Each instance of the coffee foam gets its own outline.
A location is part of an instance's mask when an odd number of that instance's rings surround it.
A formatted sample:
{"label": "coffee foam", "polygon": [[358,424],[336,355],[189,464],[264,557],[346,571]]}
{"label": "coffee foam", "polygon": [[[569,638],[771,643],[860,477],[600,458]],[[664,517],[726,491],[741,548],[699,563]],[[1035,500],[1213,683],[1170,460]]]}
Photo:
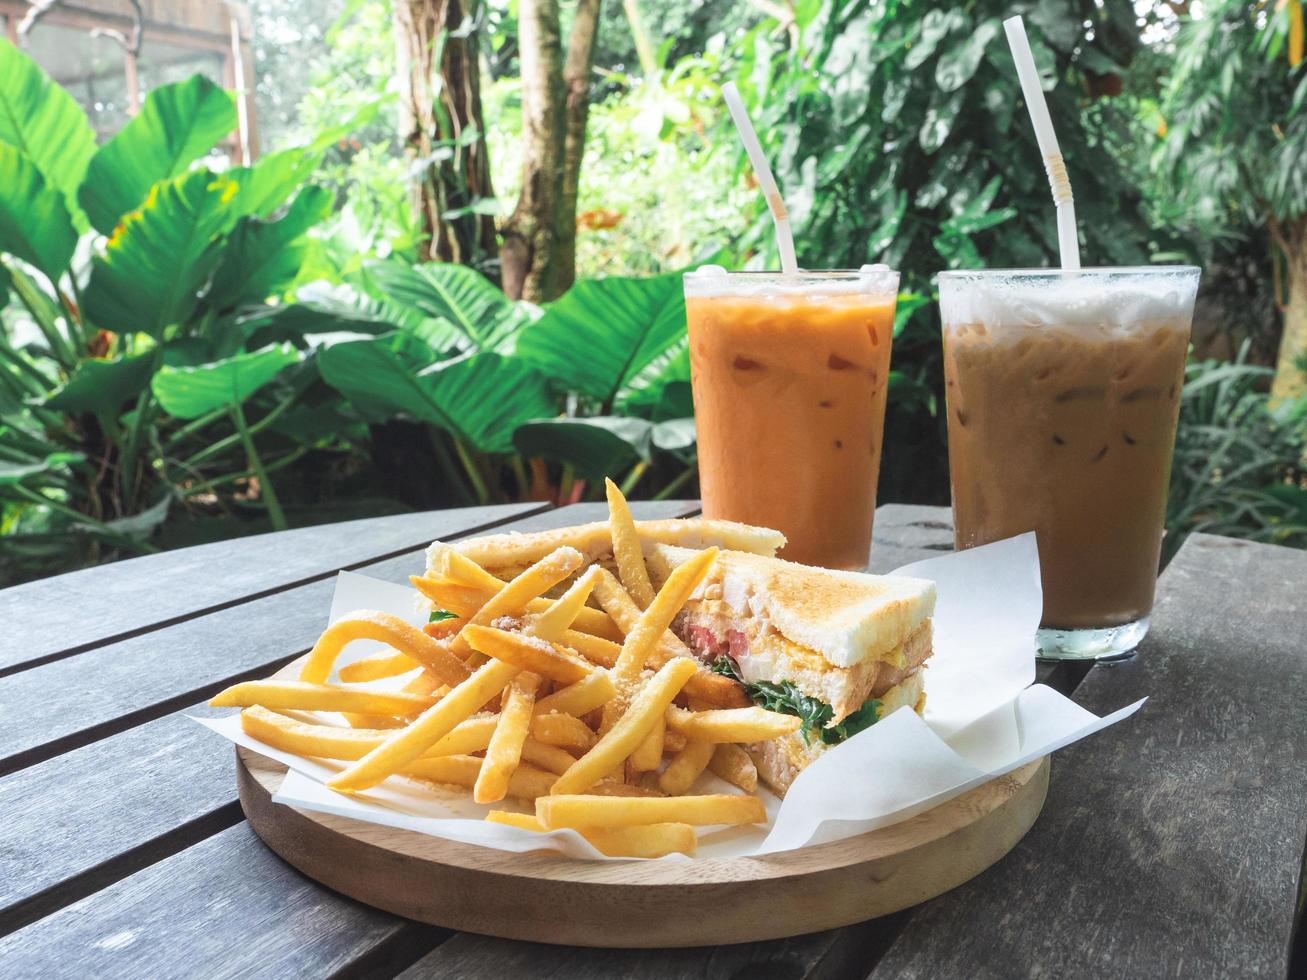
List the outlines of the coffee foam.
{"label": "coffee foam", "polygon": [[1078,332],[1110,333],[1127,332],[1140,325],[1155,325],[1160,320],[1174,320],[1187,329],[1191,316],[1197,288],[1197,276],[1181,271],[1159,271],[1155,273],[1100,273],[1078,277],[981,274],[970,276],[963,274],[940,277],[940,307],[945,330],[979,323],[988,329],[1025,333],[1021,328],[1057,329]]}
{"label": "coffee foam", "polygon": [[764,300],[773,299],[819,299],[835,295],[895,296],[898,288],[899,273],[884,265],[864,265],[854,273],[843,273],[837,276],[819,272],[800,272],[794,275],[779,273],[730,273],[721,266],[708,265],[683,275],[686,297],[732,297]]}

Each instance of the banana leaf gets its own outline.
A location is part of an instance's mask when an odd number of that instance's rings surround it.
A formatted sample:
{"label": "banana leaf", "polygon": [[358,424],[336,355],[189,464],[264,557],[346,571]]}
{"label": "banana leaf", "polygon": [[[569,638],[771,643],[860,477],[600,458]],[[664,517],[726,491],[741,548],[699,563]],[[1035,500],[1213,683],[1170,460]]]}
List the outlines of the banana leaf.
{"label": "banana leaf", "polygon": [[369,265],[365,271],[364,283],[369,292],[381,300],[421,314],[428,319],[442,321],[452,326],[465,349],[508,352],[516,335],[533,320],[532,309],[528,305],[511,301],[502,292],[475,270],[455,264],[433,263],[412,265],[396,259]]}
{"label": "banana leaf", "polygon": [[122,333],[142,332],[159,339],[169,325],[185,322],[193,314],[199,302],[199,293],[223,255],[218,237],[234,220],[227,205],[237,188],[229,181],[206,170],[197,170],[154,186],[142,206],[128,215],[106,245],[103,255],[94,257],[92,273],[84,297],[85,314],[99,327]]}
{"label": "banana leaf", "polygon": [[30,58],[7,41],[0,39],[0,143],[10,144],[26,156],[41,173],[47,184],[63,196],[69,213],[85,228],[76,193],[96,148],[95,135],[84,113],[68,90],[57,84]]}
{"label": "banana leaf", "polygon": [[548,308],[540,320],[523,330],[517,341],[517,354],[548,376],[564,380],[570,389],[611,407],[628,385],[648,366],[671,349],[685,336],[685,310],[680,273],[644,278],[615,277],[580,281]]}
{"label": "banana leaf", "polygon": [[176,418],[193,419],[219,408],[241,404],[300,358],[294,348],[287,344],[248,353],[235,355],[212,363],[191,367],[163,366],[155,375],[151,384],[154,394],[163,408]]}
{"label": "banana leaf", "polygon": [[522,362],[491,352],[482,352],[417,369],[417,350],[423,345],[401,334],[376,340],[341,343],[321,351],[317,359],[322,376],[368,418],[377,421],[401,414],[439,427],[483,453],[507,453],[513,450],[513,434],[524,422],[553,414],[556,409],[545,378]]}
{"label": "banana leaf", "polygon": [[72,375],[45,402],[45,406],[71,415],[90,413],[103,417],[116,418],[125,403],[149,387],[154,365],[155,352],[147,351],[139,354],[123,356],[113,359],[90,359],[82,361]]}
{"label": "banana leaf", "polygon": [[206,154],[237,125],[237,114],[232,96],[205,77],[197,74],[185,81],[152,89],[137,115],[96,152],[89,162],[79,198],[95,229],[109,236],[124,216],[141,205],[157,182],[183,175],[193,162]]}
{"label": "banana leaf", "polygon": [[514,435],[513,441],[519,453],[527,458],[538,457],[569,466],[580,476],[589,480],[596,480],[621,473],[640,460],[648,461],[652,458],[654,425],[644,419],[623,417],[605,416],[601,417],[550,419],[530,422],[519,427]]}
{"label": "banana leaf", "polygon": [[10,144],[0,143],[0,252],[6,252],[36,267],[53,282],[57,282],[70,263],[77,243],[77,234],[62,194],[45,180],[38,168],[26,155]]}
{"label": "banana leaf", "polygon": [[205,294],[205,303],[214,310],[225,311],[241,305],[263,300],[288,288],[297,276],[305,254],[304,232],[331,214],[333,195],[324,188],[311,185],[304,188],[290,205],[285,215],[276,221],[267,221],[254,217],[242,217],[226,240],[219,263]]}

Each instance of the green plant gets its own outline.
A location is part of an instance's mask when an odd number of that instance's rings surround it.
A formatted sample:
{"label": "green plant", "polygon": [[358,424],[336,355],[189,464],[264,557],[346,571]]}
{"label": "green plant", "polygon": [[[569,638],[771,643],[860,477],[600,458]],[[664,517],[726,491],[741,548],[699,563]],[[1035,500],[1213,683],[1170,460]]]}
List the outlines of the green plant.
{"label": "green plant", "polygon": [[1307,547],[1307,471],[1304,467],[1304,453],[1307,449],[1307,397],[1269,410],[1267,395],[1258,389],[1273,371],[1245,363],[1247,345],[1233,364],[1199,360],[1189,364],[1182,396],[1168,507],[1163,562],[1169,561],[1190,533],[1201,532]]}
{"label": "green plant", "polygon": [[324,142],[271,154],[255,165],[216,172],[197,164],[236,124],[233,98],[202,77],[152,90],[137,116],[98,150],[86,118],[71,97],[10,43],[0,41],[0,283],[15,301],[0,335],[0,488],[6,534],[0,543],[7,578],[151,547],[148,540],[175,504],[207,501],[212,508],[258,508],[276,526],[287,525],[270,477],[308,450],[284,437],[267,458],[268,431],[313,381],[313,366],[295,347],[251,345],[249,311],[294,282],[306,253],[305,232],[332,211],[331,194],[303,183],[320,158]]}
{"label": "green plant", "polygon": [[378,427],[395,420],[423,423],[413,434],[408,452],[428,456],[455,500],[483,502],[546,496],[565,501],[601,491],[601,477],[623,473],[622,486],[631,491],[651,469],[663,475],[661,493],[672,493],[693,478],[694,428],[689,400],[683,300],[679,274],[642,279],[612,278],[580,282],[546,309],[510,300],[478,273],[461,266],[435,263],[416,265],[394,260],[370,264],[355,279],[360,307],[394,323],[393,331],[336,344],[318,355],[323,378],[343,396],[377,441]]}
{"label": "green plant", "polygon": [[1307,376],[1295,362],[1307,352],[1307,110],[1307,67],[1303,67],[1301,3],[1297,0],[1275,6],[1236,0],[1203,3],[1201,16],[1186,16],[1176,39],[1174,63],[1160,108],[1166,131],[1153,156],[1159,202],[1169,219],[1195,226],[1210,237],[1248,228],[1263,229],[1270,239],[1264,266],[1274,280],[1273,294],[1285,316],[1273,391],[1275,397],[1291,400],[1307,393]]}

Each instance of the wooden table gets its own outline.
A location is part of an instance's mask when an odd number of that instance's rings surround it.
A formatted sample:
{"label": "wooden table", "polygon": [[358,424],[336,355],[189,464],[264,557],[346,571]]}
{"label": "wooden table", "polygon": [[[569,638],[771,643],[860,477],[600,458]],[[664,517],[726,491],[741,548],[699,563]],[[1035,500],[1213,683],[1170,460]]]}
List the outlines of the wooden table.
{"label": "wooden table", "polygon": [[[650,952],[539,946],[444,932],[359,905],[309,881],[271,854],[250,831],[236,801],[231,747],[183,716],[208,713],[204,700],[233,681],[263,676],[308,649],[323,624],[336,571],[345,567],[399,582],[422,565],[421,548],[433,538],[457,538],[492,528],[540,529],[600,518],[600,508],[517,505],[374,519],[208,545],[65,575],[0,592],[0,971],[6,978],[241,976],[732,977],[1287,976],[1307,968],[1295,938],[1307,827],[1307,553],[1201,535],[1190,539],[1163,576],[1153,629],[1136,660],[1120,667],[1045,667],[1040,677],[1099,714],[1151,694],[1151,700],[1133,720],[1057,755],[1047,807],[1037,825],[1007,858],[968,884],[919,908],[853,927],[758,945]],[[887,505],[878,512],[872,566],[882,570],[952,548],[948,510]],[[694,503],[637,504],[639,517],[691,515]]]}

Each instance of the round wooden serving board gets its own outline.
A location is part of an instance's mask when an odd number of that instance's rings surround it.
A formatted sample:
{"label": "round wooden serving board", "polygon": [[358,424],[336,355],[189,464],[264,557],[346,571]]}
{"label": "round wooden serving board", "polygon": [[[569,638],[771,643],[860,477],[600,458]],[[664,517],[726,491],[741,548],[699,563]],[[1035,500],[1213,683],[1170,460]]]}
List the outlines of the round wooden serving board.
{"label": "round wooden serving board", "polygon": [[823,930],[873,918],[928,900],[974,877],[1007,854],[1033,825],[1047,794],[1049,765],[1046,757],[901,823],[852,838],[764,856],[686,861],[590,862],[545,852],[516,854],[443,840],[422,834],[289,807],[270,801],[287,771],[283,765],[244,748],[236,748],[240,800],[252,827],[275,853],[322,884],[372,906],[449,929],[545,943],[606,947],[669,947],[751,942]]}

